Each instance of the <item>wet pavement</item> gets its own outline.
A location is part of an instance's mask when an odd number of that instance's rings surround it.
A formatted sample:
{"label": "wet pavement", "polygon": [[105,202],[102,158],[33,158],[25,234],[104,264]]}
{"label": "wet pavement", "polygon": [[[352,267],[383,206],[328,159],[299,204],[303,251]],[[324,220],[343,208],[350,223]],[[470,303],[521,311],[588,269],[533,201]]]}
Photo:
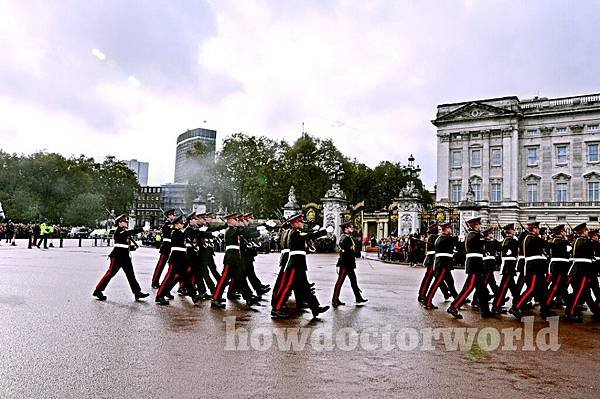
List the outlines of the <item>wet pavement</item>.
{"label": "wet pavement", "polygon": [[[107,302],[98,302],[90,295],[95,285],[106,270],[109,248],[77,247],[75,241],[67,241],[64,248],[26,250],[26,243],[20,242],[18,247],[0,245],[0,398],[99,398],[312,397],[380,397],[435,398],[558,397],[597,398],[600,385],[600,323],[592,323],[588,314],[584,324],[572,325],[560,322],[558,329],[559,350],[543,350],[545,345],[533,345],[521,334],[514,350],[503,341],[495,351],[478,340],[462,350],[450,350],[444,339],[427,340],[427,334],[438,334],[440,328],[473,328],[476,333],[487,327],[524,331],[528,327],[507,316],[492,320],[483,320],[466,306],[463,320],[454,320],[445,312],[446,304],[441,296],[434,301],[441,309],[430,312],[419,307],[415,296],[424,269],[360,260],[357,271],[359,284],[369,301],[365,306],[355,306],[348,281],[343,287],[341,299],[348,305],[327,312],[314,321],[309,313],[301,313],[288,320],[271,320],[269,304],[248,311],[242,303],[227,303],[227,310],[214,310],[206,300],[194,306],[188,298],[176,297],[168,307],[155,306],[152,295],[144,302],[134,302],[123,272],[119,272],[106,289]],[[329,303],[336,277],[334,255],[309,255],[309,279],[316,283],[316,294],[323,303]],[[132,255],[139,283],[147,292],[158,252],[144,247]],[[274,284],[278,254],[260,255],[255,266],[263,283]],[[280,350],[279,344],[296,333],[310,336],[302,350]],[[533,336],[547,326],[536,313]],[[464,272],[458,269],[454,273],[459,289],[464,279]],[[232,315],[239,333],[232,338]],[[219,268],[222,254],[216,255]]]}

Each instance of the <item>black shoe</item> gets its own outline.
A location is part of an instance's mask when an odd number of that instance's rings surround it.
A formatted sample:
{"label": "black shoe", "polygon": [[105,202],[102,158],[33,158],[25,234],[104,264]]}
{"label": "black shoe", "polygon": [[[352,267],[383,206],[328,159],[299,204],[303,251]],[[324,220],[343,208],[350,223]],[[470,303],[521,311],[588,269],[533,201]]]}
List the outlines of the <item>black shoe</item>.
{"label": "black shoe", "polygon": [[158,305],[169,305],[169,301],[163,297],[162,296],[160,297],[157,296],[155,300],[155,301],[157,304]]}
{"label": "black shoe", "polygon": [[338,300],[336,301],[332,301],[332,305],[334,308],[340,306],[345,305],[345,303]]}
{"label": "black shoe", "polygon": [[152,289],[159,289],[160,287],[160,285],[158,284],[153,283],[152,286],[151,284]]}
{"label": "black shoe", "polygon": [[232,300],[237,300],[241,299],[241,295],[237,294],[228,294],[227,297],[227,299]]}
{"label": "black shoe", "polygon": [[173,300],[174,298],[174,296],[169,293],[168,293],[163,296],[169,300]]}
{"label": "black shoe", "polygon": [[418,302],[424,304],[426,299],[425,297],[418,297]]}
{"label": "black shoe", "polygon": [[219,308],[221,309],[225,309],[226,306],[225,303],[219,302],[220,301],[211,300],[211,307]]}
{"label": "black shoe", "polygon": [[250,307],[250,306],[259,304],[261,300],[261,298],[256,296],[252,296],[247,299],[246,300],[246,305]]}
{"label": "black shoe", "polygon": [[445,294],[444,292],[443,297],[444,295],[444,300],[447,301],[452,297],[448,294]]}
{"label": "black shoe", "polygon": [[199,302],[202,298],[202,296],[198,295],[191,295],[192,302],[195,304]]}
{"label": "black shoe", "polygon": [[512,308],[508,310],[508,314],[509,313],[514,316],[517,320],[521,320],[522,316],[522,314],[520,310],[515,308]]}
{"label": "black shoe", "polygon": [[226,299],[222,298],[218,299],[218,302],[223,303],[227,302],[226,301]]}
{"label": "black shoe", "polygon": [[202,299],[204,300],[208,300],[213,298],[212,297],[210,294],[206,293],[202,295]]}
{"label": "black shoe", "polygon": [[184,289],[180,287],[177,292],[180,296],[184,296],[187,295],[187,291]]}
{"label": "black shoe", "polygon": [[135,294],[135,299],[136,301],[147,297],[150,295],[149,293],[139,292]]}
{"label": "black shoe", "polygon": [[313,283],[309,283],[308,286],[309,288],[313,288],[315,285],[314,281]]}
{"label": "black shoe", "polygon": [[318,307],[311,309],[312,311],[313,317],[317,317],[320,313],[323,313],[327,311],[330,307],[331,306],[321,306],[323,307]]}
{"label": "black shoe", "polygon": [[457,309],[452,306],[451,306],[447,309],[447,313],[451,314],[455,319],[463,319],[463,316],[459,313]]}
{"label": "black shoe", "polygon": [[263,295],[267,293],[271,290],[270,287],[266,287],[268,288],[261,287],[257,292],[258,297],[259,296]]}
{"label": "black shoe", "polygon": [[283,310],[284,309],[278,311],[273,309],[271,312],[271,317],[274,318],[280,319],[284,319],[289,317],[289,314]]}
{"label": "black shoe", "polygon": [[263,284],[265,285],[261,285],[261,288],[266,290],[266,289],[270,290],[271,286],[268,284]]}
{"label": "black shoe", "polygon": [[107,298],[101,291],[97,290],[95,290],[92,295],[95,297],[100,301],[105,301]]}
{"label": "black shoe", "polygon": [[428,310],[433,310],[438,309],[438,307],[432,304],[426,304],[425,303],[424,308]]}
{"label": "black shoe", "polygon": [[356,304],[358,305],[368,302],[368,299],[364,298],[361,297],[356,300]]}
{"label": "black shoe", "polygon": [[508,313],[507,309],[502,307],[498,308],[493,306],[491,310],[494,315],[506,314]]}
{"label": "black shoe", "polygon": [[557,316],[557,313],[549,309],[546,310],[541,312],[540,313],[540,314],[543,320],[546,320],[547,318]]}
{"label": "black shoe", "polygon": [[488,310],[486,311],[481,312],[481,317],[484,318],[494,318],[495,316],[496,315],[492,312]]}

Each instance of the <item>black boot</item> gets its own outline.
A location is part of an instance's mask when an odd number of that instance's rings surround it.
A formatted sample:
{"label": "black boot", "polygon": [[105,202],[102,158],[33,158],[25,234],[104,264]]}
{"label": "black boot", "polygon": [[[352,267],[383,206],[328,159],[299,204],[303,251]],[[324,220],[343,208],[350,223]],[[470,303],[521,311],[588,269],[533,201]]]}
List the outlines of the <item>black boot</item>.
{"label": "black boot", "polygon": [[356,304],[358,305],[368,302],[368,299],[361,297],[360,297],[356,299]]}
{"label": "black boot", "polygon": [[283,309],[278,311],[274,309],[272,310],[271,311],[271,317],[275,319],[284,319],[289,317],[289,314],[284,310]]}
{"label": "black boot", "polygon": [[325,312],[331,307],[329,306],[319,306],[321,307],[316,307],[311,309],[313,316],[314,317],[316,318],[320,313],[324,313]]}
{"label": "black boot", "polygon": [[139,292],[137,293],[135,293],[135,300],[137,301],[144,298],[148,297],[150,295],[149,293]]}
{"label": "black boot", "polygon": [[96,297],[99,301],[105,301],[107,298],[101,291],[97,290],[95,290],[92,295]]}
{"label": "black boot", "polygon": [[345,303],[341,301],[339,299],[337,300],[332,300],[332,305],[334,308],[340,306],[345,305]]}
{"label": "black boot", "polygon": [[515,308],[512,308],[508,310],[508,313],[512,314],[516,319],[521,320],[522,316],[522,314],[520,310]]}
{"label": "black boot", "polygon": [[225,309],[226,306],[225,303],[220,302],[215,300],[211,300],[211,307],[219,308],[221,309]]}
{"label": "black boot", "polygon": [[447,312],[452,315],[455,319],[463,319],[463,317],[458,311],[455,307],[451,306],[447,309]]}
{"label": "black boot", "polygon": [[157,296],[155,300],[155,301],[157,304],[158,305],[169,305],[169,301],[164,297],[160,296],[160,297]]}

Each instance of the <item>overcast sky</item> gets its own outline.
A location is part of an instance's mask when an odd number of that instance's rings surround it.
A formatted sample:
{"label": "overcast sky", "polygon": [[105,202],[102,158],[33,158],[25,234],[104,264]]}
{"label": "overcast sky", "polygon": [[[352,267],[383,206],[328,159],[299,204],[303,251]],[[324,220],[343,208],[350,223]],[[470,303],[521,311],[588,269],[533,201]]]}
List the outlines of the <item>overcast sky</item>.
{"label": "overcast sky", "polygon": [[372,166],[383,160],[404,161],[413,152],[423,169],[423,178],[430,189],[435,181],[436,138],[433,120],[437,104],[510,95],[523,99],[538,96],[556,97],[600,92],[600,1],[325,1],[321,0],[223,1],[0,0],[0,150],[27,154],[42,149],[68,155],[88,154],[100,160],[107,154],[150,162],[149,184],[173,182],[176,136],[189,128],[204,127],[218,130],[218,140],[234,132],[294,140],[301,132],[302,121],[311,135],[331,138],[344,153]]}

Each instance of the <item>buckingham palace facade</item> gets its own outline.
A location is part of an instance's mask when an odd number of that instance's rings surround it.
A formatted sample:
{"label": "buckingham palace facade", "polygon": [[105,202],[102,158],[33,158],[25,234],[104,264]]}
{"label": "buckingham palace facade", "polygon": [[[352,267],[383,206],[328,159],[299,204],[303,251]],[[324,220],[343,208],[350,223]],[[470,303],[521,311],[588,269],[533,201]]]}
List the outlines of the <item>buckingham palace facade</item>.
{"label": "buckingham palace facade", "polygon": [[436,201],[439,206],[455,207],[464,200],[468,190],[481,210],[479,210],[486,223],[499,223],[537,221],[549,224],[590,222],[597,225],[600,209],[600,94],[595,94],[553,99],[536,97],[528,100],[520,100],[516,96],[438,105],[436,119],[431,122],[437,127],[437,180]]}

